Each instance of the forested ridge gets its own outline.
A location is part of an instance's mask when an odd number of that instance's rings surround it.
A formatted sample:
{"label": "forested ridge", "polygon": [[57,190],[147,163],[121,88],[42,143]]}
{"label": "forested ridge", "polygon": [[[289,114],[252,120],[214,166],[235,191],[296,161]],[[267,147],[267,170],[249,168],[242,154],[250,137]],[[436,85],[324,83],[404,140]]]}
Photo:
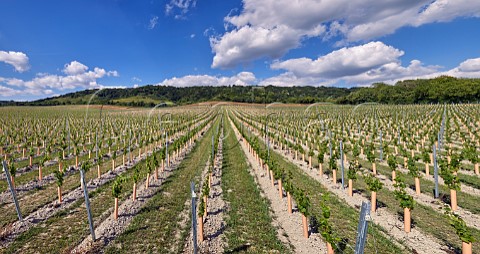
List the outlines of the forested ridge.
{"label": "forested ridge", "polygon": [[[431,79],[423,79],[399,81],[394,86],[383,83],[374,83],[370,87],[352,88],[299,86],[283,87],[268,86],[264,87],[254,86],[228,86],[216,87],[202,86],[181,88],[166,86],[157,86],[149,85],[136,88],[120,89],[105,89],[99,92],[92,99],[91,103],[128,106],[143,106],[148,107],[162,103],[166,105],[180,105],[211,101],[225,101],[255,103],[269,103],[273,102],[298,103],[329,102],[343,104],[355,104],[367,102],[375,102],[385,104],[443,103],[458,103],[477,102],[480,98],[480,79],[457,78],[444,76]],[[13,105],[58,105],[87,104],[89,100],[97,90],[85,90],[56,97],[29,102],[0,101],[0,106]]]}

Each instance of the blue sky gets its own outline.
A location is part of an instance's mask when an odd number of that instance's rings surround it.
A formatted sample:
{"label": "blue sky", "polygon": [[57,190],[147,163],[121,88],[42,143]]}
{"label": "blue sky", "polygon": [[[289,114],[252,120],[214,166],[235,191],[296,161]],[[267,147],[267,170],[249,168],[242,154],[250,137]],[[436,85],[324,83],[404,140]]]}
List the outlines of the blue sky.
{"label": "blue sky", "polygon": [[215,1],[203,0],[186,0],[138,1],[116,0],[95,1],[91,0],[49,1],[1,0],[0,5],[0,100],[32,100],[80,90],[102,87],[129,87],[151,84],[179,86],[217,85],[262,85],[365,86],[375,82],[393,83],[400,79],[427,78],[443,75],[462,77],[480,77],[480,1],[455,0],[381,1],[363,0],[242,0]]}

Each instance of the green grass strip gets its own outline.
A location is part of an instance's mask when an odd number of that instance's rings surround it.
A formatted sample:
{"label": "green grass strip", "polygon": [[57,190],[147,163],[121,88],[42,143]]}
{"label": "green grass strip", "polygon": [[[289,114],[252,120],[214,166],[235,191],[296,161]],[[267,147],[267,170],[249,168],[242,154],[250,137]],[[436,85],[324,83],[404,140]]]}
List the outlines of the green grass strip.
{"label": "green grass strip", "polygon": [[224,142],[223,151],[222,178],[222,187],[225,201],[229,203],[230,208],[225,219],[226,225],[225,234],[228,248],[227,246],[225,253],[262,253],[269,252],[290,253],[290,251],[277,237],[277,232],[275,228],[272,224],[272,219],[269,212],[269,202],[266,198],[262,197],[253,177],[249,172],[249,166],[240,145],[237,141],[230,124],[226,124],[226,133],[230,133]]}

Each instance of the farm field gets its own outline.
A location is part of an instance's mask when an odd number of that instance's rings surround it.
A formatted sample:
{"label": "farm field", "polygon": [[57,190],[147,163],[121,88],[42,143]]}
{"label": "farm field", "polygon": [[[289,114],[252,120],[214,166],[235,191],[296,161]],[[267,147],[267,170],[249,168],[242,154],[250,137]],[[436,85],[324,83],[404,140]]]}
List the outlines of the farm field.
{"label": "farm field", "polygon": [[[480,106],[476,104],[386,105],[375,104],[337,105],[328,103],[302,104],[261,104],[206,102],[188,106],[135,108],[102,105],[34,107],[0,107],[0,156],[7,172],[0,171],[0,253],[192,253],[195,249],[200,253],[355,253],[360,249],[367,253],[480,253],[480,156]],[[22,217],[20,221],[10,187],[14,190]],[[361,232],[359,224],[368,224],[368,230]],[[193,215],[191,182],[194,184]]]}

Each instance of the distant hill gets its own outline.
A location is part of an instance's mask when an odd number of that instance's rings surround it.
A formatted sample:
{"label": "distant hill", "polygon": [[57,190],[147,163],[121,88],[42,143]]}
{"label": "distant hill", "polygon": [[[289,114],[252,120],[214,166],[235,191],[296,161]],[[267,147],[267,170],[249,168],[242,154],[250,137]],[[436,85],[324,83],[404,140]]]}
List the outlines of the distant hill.
{"label": "distant hill", "polygon": [[29,102],[0,101],[0,106],[13,105],[62,105],[85,104],[92,98],[91,103],[128,106],[150,107],[162,103],[168,106],[189,104],[210,101],[226,101],[254,103],[265,103],[277,102],[306,104],[316,102],[330,102],[344,104],[355,104],[367,102],[375,102],[389,104],[436,103],[459,102],[477,102],[480,98],[480,79],[468,79],[443,76],[432,79],[407,80],[398,82],[394,85],[390,85],[382,83],[376,83],[369,87],[355,88],[321,87],[281,87],[269,86],[265,87],[251,86],[191,87],[181,88],[165,86],[157,86],[149,85],[136,88],[120,89],[105,89],[98,92],[95,96],[91,96],[99,90],[86,90],[55,97]]}
{"label": "distant hill", "polygon": [[16,102],[15,105],[56,105],[87,104],[91,97],[92,99],[91,103],[98,104],[104,104],[128,106],[143,106],[150,107],[164,102],[167,106],[174,105],[180,105],[211,101],[253,102],[258,103],[281,101],[285,103],[311,103],[317,101],[328,101],[335,102],[338,98],[346,96],[359,88],[351,88],[351,89],[331,87],[278,87],[270,86],[266,87],[250,86],[227,86],[215,87],[205,86],[180,88],[167,86],[155,86],[149,85],[136,88],[120,89],[104,89],[93,96],[91,96],[99,90],[88,90],[71,93],[56,97],[48,98],[30,102]]}

